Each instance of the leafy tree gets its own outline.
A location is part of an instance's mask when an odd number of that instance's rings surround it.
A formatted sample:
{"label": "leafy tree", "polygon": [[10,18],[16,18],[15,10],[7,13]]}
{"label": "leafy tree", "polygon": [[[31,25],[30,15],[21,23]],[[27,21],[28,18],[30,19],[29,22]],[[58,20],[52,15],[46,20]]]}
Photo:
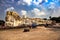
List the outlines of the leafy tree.
{"label": "leafy tree", "polygon": [[0,20],[0,25],[4,26],[5,22],[6,21]]}
{"label": "leafy tree", "polygon": [[52,20],[53,20],[57,22],[58,23],[60,23],[60,17],[53,17],[49,19]]}

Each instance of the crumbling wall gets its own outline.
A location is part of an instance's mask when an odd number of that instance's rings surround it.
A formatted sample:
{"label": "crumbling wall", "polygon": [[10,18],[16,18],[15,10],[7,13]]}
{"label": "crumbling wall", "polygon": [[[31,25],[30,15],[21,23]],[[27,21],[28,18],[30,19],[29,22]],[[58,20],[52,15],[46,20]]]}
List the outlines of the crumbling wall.
{"label": "crumbling wall", "polygon": [[6,23],[6,26],[17,26],[19,21],[20,21],[20,17],[19,14],[13,11],[8,11],[7,10],[5,19]]}

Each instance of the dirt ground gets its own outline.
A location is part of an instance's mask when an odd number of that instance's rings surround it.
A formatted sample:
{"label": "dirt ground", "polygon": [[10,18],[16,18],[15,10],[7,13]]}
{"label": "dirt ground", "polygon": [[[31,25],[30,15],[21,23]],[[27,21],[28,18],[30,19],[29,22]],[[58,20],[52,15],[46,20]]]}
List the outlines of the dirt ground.
{"label": "dirt ground", "polygon": [[12,29],[4,30],[0,30],[0,40],[60,40],[60,28],[48,28],[42,27],[38,27],[34,29],[30,29],[30,32],[23,32],[23,29]]}

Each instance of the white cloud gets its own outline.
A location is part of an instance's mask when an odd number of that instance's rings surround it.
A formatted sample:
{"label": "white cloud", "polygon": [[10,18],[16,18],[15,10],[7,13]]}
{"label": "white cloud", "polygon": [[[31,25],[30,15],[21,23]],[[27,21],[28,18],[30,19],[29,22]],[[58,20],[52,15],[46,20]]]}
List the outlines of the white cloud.
{"label": "white cloud", "polygon": [[45,2],[48,2],[48,0],[45,0]]}
{"label": "white cloud", "polygon": [[31,5],[32,0],[23,0],[23,2],[28,3],[26,4]]}
{"label": "white cloud", "polygon": [[51,16],[54,17],[59,17],[60,15],[60,8],[57,8],[56,10],[55,8]]}
{"label": "white cloud", "polygon": [[22,15],[25,15],[26,17],[27,11],[23,10],[22,10],[21,11]]}
{"label": "white cloud", "polygon": [[20,1],[16,2],[18,3],[19,6],[21,2]]}
{"label": "white cloud", "polygon": [[[35,1],[29,0],[21,0],[23,1],[20,0],[17,2],[19,6],[20,4],[25,5],[27,4],[28,6],[32,4],[33,3],[35,5],[39,5],[39,3],[40,3],[44,0],[36,0],[38,1],[34,0]],[[48,2],[48,0],[45,0],[45,2]]]}
{"label": "white cloud", "polygon": [[31,11],[36,15],[34,16],[41,16],[45,15],[45,12],[43,11],[38,10],[40,9],[35,8]]}
{"label": "white cloud", "polygon": [[31,5],[31,1],[32,2],[36,5],[40,5],[38,4],[40,3],[44,0],[38,0],[36,3],[36,0],[32,1],[33,0],[23,0],[23,2],[28,3],[26,4]]}
{"label": "white cloud", "polygon": [[48,2],[48,0],[38,0],[36,3],[36,0],[35,0],[32,2],[36,5],[40,5],[38,4],[44,2],[42,1]]}
{"label": "white cloud", "polygon": [[5,12],[7,11],[11,11],[14,10],[14,7],[10,7],[6,9]]}
{"label": "white cloud", "polygon": [[24,0],[19,0],[17,3],[19,6],[20,4],[25,5],[26,3],[22,1]]}
{"label": "white cloud", "polygon": [[49,8],[54,9],[55,7],[55,3],[51,2],[50,1],[50,5]]}
{"label": "white cloud", "polygon": [[44,0],[39,0],[37,1],[41,3],[43,1]]}
{"label": "white cloud", "polygon": [[39,2],[33,1],[34,4],[37,5],[39,4]]}

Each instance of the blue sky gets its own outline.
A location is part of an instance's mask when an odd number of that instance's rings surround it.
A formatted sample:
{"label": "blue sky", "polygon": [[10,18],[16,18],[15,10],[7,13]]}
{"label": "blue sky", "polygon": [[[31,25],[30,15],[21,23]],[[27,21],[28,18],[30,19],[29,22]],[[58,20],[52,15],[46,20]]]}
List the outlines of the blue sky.
{"label": "blue sky", "polygon": [[60,16],[60,0],[0,0],[0,18],[1,20],[5,20],[6,12],[7,11],[16,11],[20,16],[24,15],[30,17],[43,18],[48,18],[49,16],[56,17]]}

